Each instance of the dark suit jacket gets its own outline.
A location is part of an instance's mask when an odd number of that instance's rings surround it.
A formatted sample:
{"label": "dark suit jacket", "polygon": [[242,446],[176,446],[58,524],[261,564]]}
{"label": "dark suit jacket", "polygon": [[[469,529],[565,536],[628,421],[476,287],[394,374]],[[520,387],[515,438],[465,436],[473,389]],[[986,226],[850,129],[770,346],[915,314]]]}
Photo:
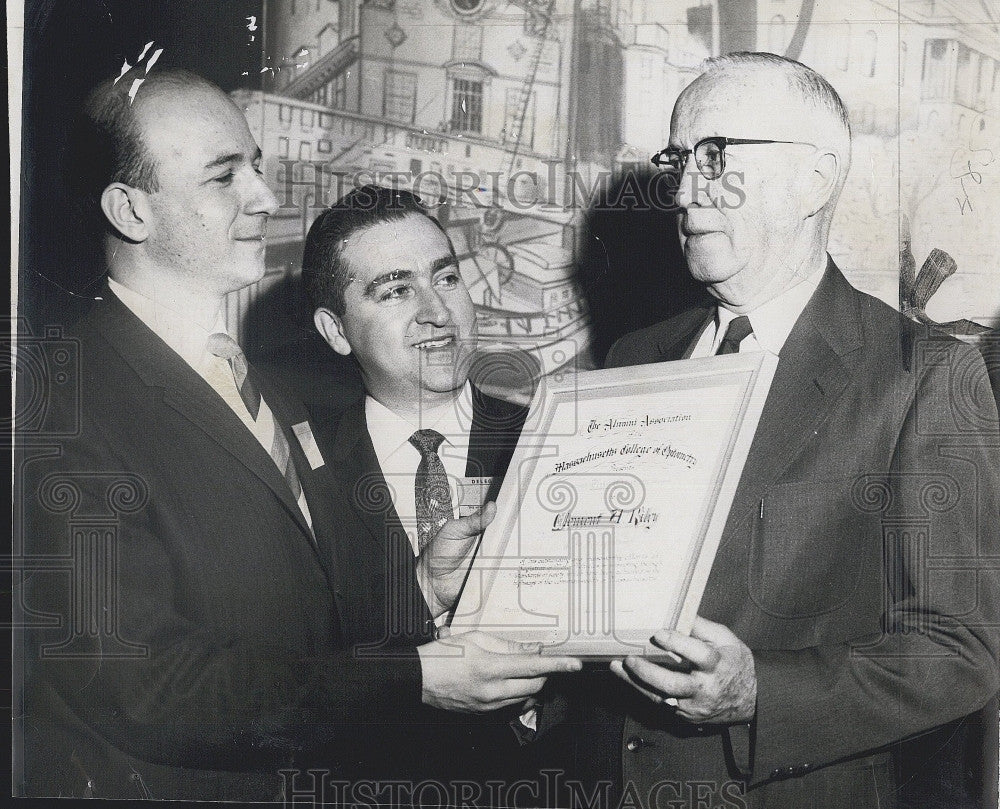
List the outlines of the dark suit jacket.
{"label": "dark suit jacket", "polygon": [[[23,647],[23,766],[14,781],[25,794],[137,798],[273,800],[282,792],[278,768],[293,765],[301,754],[340,737],[355,738],[358,720],[377,721],[420,704],[420,666],[414,649],[403,644],[392,662],[365,660],[345,651],[350,634],[334,597],[324,562],[341,536],[322,467],[312,469],[291,427],[307,417],[261,379],[262,393],[287,436],[312,515],[317,546],[272,459],[218,395],[111,293],[63,341],[79,358],[79,384],[51,385],[52,397],[43,403],[53,424],[79,424],[62,437],[27,444],[21,457],[18,503],[27,569],[23,619],[30,626]],[[335,775],[345,762],[326,761]]]}
{"label": "dark suit jacket", "polygon": [[[823,807],[887,807],[894,801],[888,749],[893,743],[980,708],[998,688],[998,456],[997,417],[981,360],[973,348],[923,330],[882,303],[852,288],[833,263],[787,339],[733,502],[699,613],[730,628],[754,653],[758,693],[753,727],[692,726],[605,675],[569,683],[579,693],[567,721],[543,740],[559,763],[587,783],[607,779],[645,805],[704,797],[712,806]],[[612,347],[607,365],[622,366],[673,360],[685,356],[712,311],[700,308],[622,338]]]}
{"label": "dark suit jacket", "polygon": [[[433,640],[433,622],[416,579],[412,548],[393,506],[390,488],[400,483],[385,480],[366,426],[363,398],[338,417],[318,425],[316,436],[332,479],[331,509],[338,515],[339,531],[324,560],[343,620],[345,646],[360,659],[393,660],[401,647],[405,649]],[[509,778],[511,757],[517,750],[516,739],[503,713],[477,717],[448,713],[422,705],[362,730],[368,740],[358,746],[356,777],[485,781],[488,777]],[[473,387],[473,415],[466,476],[493,476],[488,499],[495,499],[525,419],[527,409],[486,395]],[[344,758],[344,754],[333,749],[332,758]]]}

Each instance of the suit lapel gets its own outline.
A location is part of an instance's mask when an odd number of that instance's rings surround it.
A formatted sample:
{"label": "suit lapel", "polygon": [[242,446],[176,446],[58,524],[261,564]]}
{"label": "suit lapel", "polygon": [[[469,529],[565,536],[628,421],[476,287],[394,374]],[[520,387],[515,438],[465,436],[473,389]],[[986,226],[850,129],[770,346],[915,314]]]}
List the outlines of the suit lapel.
{"label": "suit lapel", "polygon": [[851,379],[852,373],[851,353],[862,345],[861,325],[856,294],[831,260],[823,279],[793,328],[779,356],[779,362],[728,517],[725,534],[729,534],[749,511],[757,508],[766,491],[790,465],[806,446],[815,429],[822,423]]}
{"label": "suit lapel", "polygon": [[352,564],[346,562],[362,555],[367,559],[384,560],[382,592],[373,596],[372,609],[388,610],[386,629],[390,637],[380,640],[376,647],[390,646],[396,637],[427,640],[431,637],[428,629],[431,616],[416,578],[415,557],[405,530],[392,503],[391,490],[385,480],[368,431],[363,398],[344,412],[329,443],[329,465],[339,490],[339,503],[352,510],[365,529],[359,536],[350,531],[339,530],[335,539],[331,573],[345,590],[356,592],[364,588],[364,583],[352,579]]}
{"label": "suit lapel", "polygon": [[656,345],[658,356],[654,361],[670,361],[690,358],[699,339],[705,330],[714,321],[714,306],[708,309],[699,308],[683,313],[670,321],[670,328],[663,333],[657,340]]}
{"label": "suit lapel", "polygon": [[270,489],[308,537],[308,528],[286,482],[268,453],[208,383],[203,379],[109,291],[95,314],[95,326],[148,387],[161,389],[163,401],[205,434],[206,438],[227,452],[256,475]]}
{"label": "suit lapel", "polygon": [[387,525],[402,527],[392,502],[391,491],[383,475],[367,428],[363,398],[345,411],[338,424],[331,446],[331,470],[338,481],[344,501],[351,507],[367,529],[369,535],[365,539],[374,542],[383,548]]}
{"label": "suit lapel", "polygon": [[469,439],[469,448],[465,476],[470,477],[493,477],[486,500],[495,499],[518,441],[528,408],[488,396],[473,385],[472,391],[473,417]]}

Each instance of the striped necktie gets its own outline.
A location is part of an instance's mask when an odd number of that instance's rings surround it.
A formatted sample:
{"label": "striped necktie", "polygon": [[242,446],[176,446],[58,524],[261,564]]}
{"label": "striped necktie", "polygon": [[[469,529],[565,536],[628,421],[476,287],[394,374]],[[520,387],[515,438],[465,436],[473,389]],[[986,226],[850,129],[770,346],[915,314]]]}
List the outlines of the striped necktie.
{"label": "striped necktie", "polygon": [[[228,333],[214,333],[209,337],[207,348],[213,355],[227,360],[232,371],[236,386],[245,405],[252,418],[256,421],[260,410],[261,396],[259,389],[253,379],[253,375],[243,352],[237,343]],[[296,501],[301,500],[302,488],[290,452],[290,446],[278,421],[274,419],[273,438],[269,453],[286,481]]]}

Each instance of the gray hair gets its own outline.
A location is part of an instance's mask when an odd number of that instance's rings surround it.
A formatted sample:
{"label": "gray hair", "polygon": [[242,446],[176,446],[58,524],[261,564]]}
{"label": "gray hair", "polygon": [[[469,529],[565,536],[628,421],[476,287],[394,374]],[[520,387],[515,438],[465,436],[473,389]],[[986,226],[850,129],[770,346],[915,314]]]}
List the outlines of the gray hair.
{"label": "gray hair", "polygon": [[827,79],[811,68],[797,61],[771,53],[763,52],[734,52],[706,59],[703,63],[703,75],[710,76],[715,73],[731,69],[772,71],[781,74],[786,80],[789,88],[799,95],[806,103],[831,115],[843,129],[849,141],[851,134],[848,112],[840,96]]}

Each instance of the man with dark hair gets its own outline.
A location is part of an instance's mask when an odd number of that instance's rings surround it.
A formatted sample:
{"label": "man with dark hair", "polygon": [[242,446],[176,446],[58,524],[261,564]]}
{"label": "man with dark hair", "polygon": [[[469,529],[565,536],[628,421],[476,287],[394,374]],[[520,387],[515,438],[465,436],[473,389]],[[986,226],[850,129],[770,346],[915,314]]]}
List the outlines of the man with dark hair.
{"label": "man with dark hair", "polygon": [[[475,353],[476,320],[472,300],[462,279],[453,246],[441,226],[409,191],[366,185],[352,191],[316,219],[307,237],[302,268],[318,331],[336,352],[356,358],[366,395],[337,418],[319,426],[317,436],[335,478],[333,505],[341,520],[334,585],[349,613],[348,643],[371,654],[385,653],[401,642],[420,644],[434,637],[434,617],[446,618],[416,567],[434,524],[457,515],[464,482],[475,481],[476,499],[493,500],[520,434],[527,409],[488,395],[468,380]],[[504,716],[488,715],[481,721],[463,720],[441,710],[469,710],[454,699],[443,699],[399,719],[395,728],[381,731],[397,762],[415,777],[510,781],[516,740]],[[423,658],[425,669],[436,662]]]}
{"label": "man with dark hair", "polygon": [[[260,173],[261,154],[242,113],[219,88],[188,74],[152,71],[137,85],[130,74],[102,86],[87,107],[95,159],[77,185],[104,216],[107,289],[67,338],[79,354],[80,387],[53,385],[46,412],[57,422],[78,425],[53,444],[24,452],[19,524],[32,574],[22,595],[24,634],[17,791],[24,795],[278,801],[288,787],[281,774],[320,749],[339,753],[323,761],[327,779],[352,778],[358,759],[376,755],[357,746],[423,703],[481,711],[518,703],[538,689],[549,671],[577,668],[577,661],[544,659],[476,632],[421,644],[405,638],[386,655],[364,656],[349,644],[355,615],[339,589],[345,574],[333,550],[341,544],[342,516],[333,511],[327,469],[305,412],[256,373],[225,326],[225,296],[262,279],[267,221],[278,205]],[[473,515],[429,532],[427,552],[414,565],[436,604],[447,605],[461,581],[460,562],[489,516]]]}
{"label": "man with dark hair", "polygon": [[[769,351],[778,363],[690,637],[665,629],[652,638],[678,665],[634,656],[611,663],[613,675],[582,686],[565,722],[540,739],[573,774],[599,788],[615,784],[620,805],[855,809],[895,806],[892,754],[895,744],[981,708],[998,689],[1000,449],[996,412],[981,359],[973,348],[925,329],[850,285],[827,253],[830,225],[850,161],[850,130],[842,102],[827,81],[803,64],[769,54],[735,54],[710,60],[703,74],[681,93],[673,109],[669,145],[653,159],[676,174],[680,236],[689,270],[716,301],[620,339],[609,351],[607,366],[625,366],[745,351]],[[738,182],[743,194],[739,205],[728,192]]]}

